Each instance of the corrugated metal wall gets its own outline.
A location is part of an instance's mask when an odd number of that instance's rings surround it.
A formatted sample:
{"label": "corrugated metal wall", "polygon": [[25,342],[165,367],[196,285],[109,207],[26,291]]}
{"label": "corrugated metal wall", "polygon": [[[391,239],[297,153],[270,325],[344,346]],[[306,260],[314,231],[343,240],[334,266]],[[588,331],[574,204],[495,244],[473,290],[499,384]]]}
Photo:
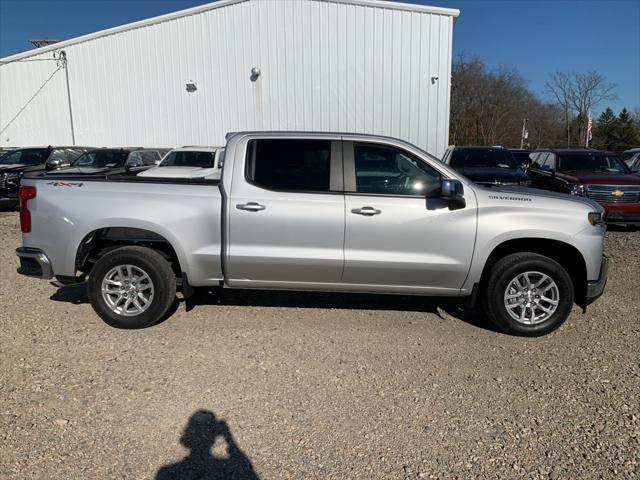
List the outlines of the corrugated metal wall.
{"label": "corrugated metal wall", "polygon": [[[324,1],[259,0],[243,2],[66,46],[76,145],[120,146],[127,145],[161,146],[223,144],[226,132],[242,130],[298,130],[341,131],[383,134],[405,139],[439,156],[447,145],[449,116],[452,16]],[[63,69],[59,71],[0,137],[2,145],[47,144],[71,143],[69,112]],[[50,52],[0,66],[0,126],[1,130],[57,67],[55,61],[26,61],[53,57]],[[250,79],[252,66],[262,70],[256,82]],[[198,91],[186,92],[185,83],[195,81]]]}

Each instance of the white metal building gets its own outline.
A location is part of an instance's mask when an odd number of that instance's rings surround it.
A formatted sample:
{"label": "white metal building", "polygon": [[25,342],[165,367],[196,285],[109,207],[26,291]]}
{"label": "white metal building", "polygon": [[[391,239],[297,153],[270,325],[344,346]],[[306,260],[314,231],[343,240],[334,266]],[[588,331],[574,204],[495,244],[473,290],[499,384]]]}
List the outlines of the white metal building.
{"label": "white metal building", "polygon": [[242,130],[293,130],[338,131],[382,134],[402,138],[440,156],[448,143],[452,32],[457,10],[374,0],[225,0],[99,32],[0,59],[0,146],[70,144],[100,146],[142,146],[223,145],[226,132]]}

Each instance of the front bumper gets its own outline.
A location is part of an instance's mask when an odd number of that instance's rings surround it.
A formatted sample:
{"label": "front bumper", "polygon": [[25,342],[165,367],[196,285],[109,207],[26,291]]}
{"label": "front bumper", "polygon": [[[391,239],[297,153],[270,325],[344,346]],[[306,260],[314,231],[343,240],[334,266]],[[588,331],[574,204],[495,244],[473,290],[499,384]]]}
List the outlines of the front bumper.
{"label": "front bumper", "polygon": [[625,204],[621,203],[602,203],[602,205],[605,210],[605,221],[609,224],[640,224],[640,204],[638,203]]}
{"label": "front bumper", "polygon": [[587,282],[586,297],[586,303],[589,304],[593,302],[600,297],[603,293],[606,285],[608,274],[609,264],[609,260],[607,256],[603,254],[602,259],[600,273],[598,280],[592,281]]}
{"label": "front bumper", "polygon": [[20,260],[20,266],[17,270],[18,273],[24,275],[44,279],[49,279],[53,278],[53,271],[51,263],[47,255],[42,250],[35,248],[21,247],[16,250],[16,254]]}

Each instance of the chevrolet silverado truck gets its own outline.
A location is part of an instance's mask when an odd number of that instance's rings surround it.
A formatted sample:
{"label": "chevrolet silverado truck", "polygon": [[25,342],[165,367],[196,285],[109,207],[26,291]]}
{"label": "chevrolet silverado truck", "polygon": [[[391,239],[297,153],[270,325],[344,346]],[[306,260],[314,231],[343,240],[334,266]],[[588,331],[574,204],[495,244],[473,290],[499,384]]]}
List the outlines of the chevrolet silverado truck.
{"label": "chevrolet silverado truck", "polygon": [[575,302],[584,308],[604,292],[609,262],[603,254],[603,208],[589,199],[519,187],[485,188],[474,184],[430,154],[400,140],[370,135],[286,132],[245,132],[228,134],[225,162],[220,180],[140,177],[131,172],[85,174],[58,172],[43,173],[24,179],[20,192],[20,212],[23,246],[17,249],[21,274],[67,283],[87,282],[88,296],[96,313],[107,323],[118,328],[143,328],[160,321],[170,308],[179,289],[187,298],[195,287],[321,291],[464,297],[470,307],[480,299],[490,320],[506,332],[526,336],[542,335],[559,327],[569,315]]}
{"label": "chevrolet silverado truck", "polygon": [[616,153],[594,150],[544,149],[531,154],[532,162],[529,171],[534,187],[586,197],[599,203],[605,210],[605,221],[609,224],[640,225],[640,177],[634,174]]}

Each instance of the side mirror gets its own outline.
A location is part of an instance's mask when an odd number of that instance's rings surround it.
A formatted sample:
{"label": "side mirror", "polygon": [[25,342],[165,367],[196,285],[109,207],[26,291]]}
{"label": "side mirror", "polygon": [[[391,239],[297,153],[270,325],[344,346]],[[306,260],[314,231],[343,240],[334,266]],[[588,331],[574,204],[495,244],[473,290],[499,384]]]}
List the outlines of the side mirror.
{"label": "side mirror", "polygon": [[61,167],[62,165],[62,160],[55,158],[51,158],[46,161],[45,165],[45,169],[48,170],[53,170]]}
{"label": "side mirror", "polygon": [[129,171],[133,168],[139,167],[143,166],[142,161],[136,158],[129,158],[125,163],[125,171]]}
{"label": "side mirror", "polygon": [[451,179],[443,179],[441,183],[441,192],[440,194],[441,198],[448,200],[450,210],[455,210],[464,208],[466,206],[466,202],[464,198],[464,189],[462,184],[459,180]]}

